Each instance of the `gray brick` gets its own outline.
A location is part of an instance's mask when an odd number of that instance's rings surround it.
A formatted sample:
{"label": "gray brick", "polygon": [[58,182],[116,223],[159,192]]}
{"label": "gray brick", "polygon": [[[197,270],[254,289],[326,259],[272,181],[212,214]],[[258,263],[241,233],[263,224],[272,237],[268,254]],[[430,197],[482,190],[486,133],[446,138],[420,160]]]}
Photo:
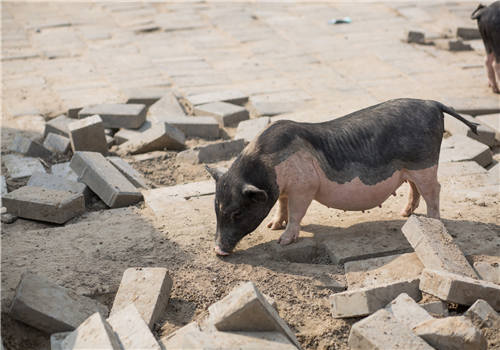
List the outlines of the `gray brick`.
{"label": "gray brick", "polygon": [[484,261],[477,261],[473,263],[474,267],[481,279],[498,284],[500,285],[500,257],[496,256],[491,256]]}
{"label": "gray brick", "polygon": [[138,137],[141,137],[142,133],[152,127],[152,123],[151,122],[147,120],[140,128],[136,129],[127,129],[123,128],[114,134],[113,138],[116,145],[120,145],[125,142]]}
{"label": "gray brick", "polygon": [[90,196],[90,190],[87,185],[82,183],[63,178],[52,174],[43,173],[39,172],[35,172],[30,178],[26,186],[42,187],[48,189],[70,192],[71,193],[84,195],[85,199],[88,200]]}
{"label": "gray brick", "polygon": [[[465,114],[474,116],[487,114],[500,113],[500,105],[498,102],[498,96],[494,94],[478,97],[476,96],[468,98],[459,97],[453,98],[446,98],[443,102],[448,105],[453,107],[457,112],[461,114]],[[482,51],[484,51],[484,47],[482,47]]]}
{"label": "gray brick", "polygon": [[157,212],[165,205],[166,206],[173,201],[178,199],[183,200],[207,195],[211,195],[215,193],[215,184],[213,180],[208,180],[206,181],[196,182],[152,189],[144,192],[143,193],[146,206]]}
{"label": "gray brick", "polygon": [[233,90],[228,90],[226,91],[219,91],[199,94],[193,95],[188,96],[187,99],[192,106],[196,106],[216,102],[225,102],[242,106],[248,102],[248,96],[239,91]]}
{"label": "gray brick", "polygon": [[19,217],[61,224],[78,215],[82,214],[85,210],[85,203],[83,195],[69,192],[43,188],[44,187],[24,186],[3,196],[2,203],[7,209],[9,213]]}
{"label": "gray brick", "polygon": [[[451,116],[445,115],[444,121],[444,125],[445,129],[453,135],[462,135],[467,136],[480,142],[490,147],[495,144],[495,130],[487,126],[482,124],[477,126],[477,135],[466,125],[457,119]],[[479,122],[471,116],[463,114],[462,116],[469,121],[477,123]]]}
{"label": "gray brick", "polygon": [[419,324],[433,318],[428,312],[419,305],[409,296],[405,293],[402,293],[386,306],[386,310],[392,313],[396,319],[398,321],[406,326],[410,329],[412,329]]}
{"label": "gray brick", "polygon": [[480,165],[484,167],[492,162],[492,153],[488,146],[470,138],[462,135],[454,135],[448,138],[444,139],[443,138],[439,163],[448,162],[475,161]]}
{"label": "gray brick", "polygon": [[410,43],[425,44],[425,34],[424,32],[411,30],[412,31],[408,31],[407,36],[407,42]]}
{"label": "gray brick", "polygon": [[470,40],[481,39],[481,36],[479,31],[477,27],[473,28],[467,27],[458,27],[456,33],[457,37],[459,37],[465,40]]}
{"label": "gray brick", "polygon": [[59,135],[67,137],[69,137],[69,132],[68,125],[72,122],[74,122],[74,119],[69,118],[64,115],[61,115],[47,122],[45,125],[44,138],[45,136],[46,138],[49,133],[53,133]]}
{"label": "gray brick", "polygon": [[181,150],[185,148],[184,141],[185,143],[185,136],[180,130],[166,123],[155,123],[148,129],[119,146],[119,153],[124,154],[128,153],[133,154],[144,153],[153,151],[166,149],[171,150]]}
{"label": "gray brick", "polygon": [[496,324],[500,324],[500,316],[486,301],[479,299],[464,313],[464,316],[470,319],[473,323],[481,328],[488,327],[492,327]]}
{"label": "gray brick", "polygon": [[64,162],[66,163],[61,163],[52,165],[51,169],[51,173],[54,175],[71,181],[78,182],[78,175],[72,170],[70,166],[70,162]]}
{"label": "gray brick", "polygon": [[210,116],[195,116],[191,117],[169,117],[164,119],[165,122],[175,127],[180,130],[184,133],[186,137],[198,137],[206,139],[215,139],[219,138],[220,134],[219,124],[216,119]]}
{"label": "gray brick", "polygon": [[50,339],[51,350],[63,350],[62,345],[62,343],[64,340],[71,332],[58,332],[60,333],[55,333],[51,334]]}
{"label": "gray brick", "polygon": [[500,144],[500,113],[496,113],[498,114],[490,114],[478,116],[476,119],[476,121],[490,128],[495,131],[495,140],[497,145]]}
{"label": "gray brick", "polygon": [[444,39],[434,40],[436,47],[437,47],[444,50],[453,51],[472,51],[473,49],[471,45],[462,41],[461,39],[454,40]]}
{"label": "gray brick", "polygon": [[91,315],[98,312],[104,315],[108,312],[105,306],[90,298],[78,295],[70,290],[59,286],[49,281],[45,278],[29,272],[22,274],[21,280],[17,287],[15,296],[10,309],[10,315],[14,318],[33,327],[48,333],[71,331],[77,327]]}
{"label": "gray brick", "polygon": [[78,119],[78,116],[79,112],[84,108],[82,107],[72,107],[74,108],[69,108],[67,114],[70,119]]}
{"label": "gray brick", "polygon": [[69,124],[69,126],[71,145],[73,152],[80,151],[98,152],[101,153],[106,154],[108,151],[104,128],[102,120],[97,114],[84,119],[75,121]]}
{"label": "gray brick", "polygon": [[434,302],[423,303],[425,304],[420,304],[421,307],[432,315],[438,316],[441,317],[447,317],[449,313],[448,310],[447,303],[442,301],[432,301]]}
{"label": "gray brick", "polygon": [[110,325],[106,322],[101,314],[95,313],[84,321],[77,329],[68,335],[62,343],[63,350],[74,350],[78,349],[82,350],[93,349],[122,350],[118,338],[112,329]]}
{"label": "gray brick", "polygon": [[2,157],[3,160],[8,172],[9,177],[14,180],[19,180],[31,176],[35,172],[45,172],[44,167],[38,159],[30,157],[23,157],[13,154],[9,154]]}
{"label": "gray brick", "polygon": [[158,101],[163,97],[170,92],[170,88],[152,87],[142,87],[140,88],[129,89],[124,93],[128,97],[127,102],[129,104],[143,104],[149,107]]}
{"label": "gray brick", "polygon": [[146,118],[146,106],[142,104],[102,104],[100,105],[88,106],[79,111],[78,116],[79,119],[89,117],[96,114],[101,117],[105,128],[128,128],[135,129],[140,127],[144,122]]}
{"label": "gray brick", "polygon": [[225,102],[213,102],[211,103],[195,106],[194,110],[194,114],[199,116],[203,115],[207,115],[215,117],[218,121],[221,126],[237,126],[241,121],[249,119],[249,114],[247,110],[243,107]]}
{"label": "gray brick", "polygon": [[71,148],[71,146],[70,139],[64,136],[58,135],[53,133],[49,133],[45,139],[43,146],[47,149],[53,152],[66,154]]}
{"label": "gray brick", "polygon": [[142,188],[148,188],[145,180],[141,174],[136,170],[126,161],[119,157],[107,157],[110,162],[131,182],[134,186]]}
{"label": "gray brick", "polygon": [[127,206],[136,203],[142,199],[142,195],[102,154],[94,152],[76,152],[71,161],[70,166],[78,175],[81,181],[90,187],[90,189],[110,207],[115,208]]}
{"label": "gray brick", "polygon": [[171,91],[165,95],[159,100],[150,107],[148,113],[148,119],[153,123],[164,122],[163,118],[172,117],[184,116],[185,114],[175,95]]}
{"label": "gray brick", "polygon": [[286,113],[293,112],[299,103],[291,101],[280,101],[273,98],[267,95],[258,95],[256,96],[251,96],[250,101],[253,108],[258,116],[273,116]]}
{"label": "gray brick", "polygon": [[8,193],[8,190],[5,177],[6,176],[0,175],[0,193],[3,197],[3,195]]}
{"label": "gray brick", "polygon": [[20,135],[16,135],[9,149],[10,150],[31,157],[49,158],[52,154],[52,152],[44,147],[43,145],[38,142],[25,137]]}
{"label": "gray brick", "polygon": [[261,117],[259,118],[246,120],[239,123],[236,132],[234,139],[243,139],[247,142],[250,142],[268,126],[270,122],[270,117]]}
{"label": "gray brick", "polygon": [[224,160],[228,160],[236,156],[243,150],[245,145],[243,140],[239,140],[229,141],[225,141],[197,147],[194,150],[197,155],[197,159],[199,163],[212,163]]}

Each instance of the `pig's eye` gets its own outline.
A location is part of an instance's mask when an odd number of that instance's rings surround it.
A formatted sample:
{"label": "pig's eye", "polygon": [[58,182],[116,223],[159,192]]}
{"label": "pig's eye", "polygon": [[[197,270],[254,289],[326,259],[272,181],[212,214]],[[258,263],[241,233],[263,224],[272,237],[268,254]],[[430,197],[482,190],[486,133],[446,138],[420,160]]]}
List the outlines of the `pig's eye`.
{"label": "pig's eye", "polygon": [[235,221],[240,219],[241,217],[241,213],[242,215],[241,211],[237,210],[238,211],[234,211],[231,215],[232,220]]}

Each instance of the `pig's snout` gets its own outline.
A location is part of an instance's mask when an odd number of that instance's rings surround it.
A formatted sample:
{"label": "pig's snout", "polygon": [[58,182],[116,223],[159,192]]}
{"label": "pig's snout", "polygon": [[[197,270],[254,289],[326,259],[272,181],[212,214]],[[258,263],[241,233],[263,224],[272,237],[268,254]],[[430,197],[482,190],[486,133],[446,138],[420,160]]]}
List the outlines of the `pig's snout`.
{"label": "pig's snout", "polygon": [[216,254],[220,256],[226,256],[230,255],[230,253],[223,251],[217,244],[214,248]]}

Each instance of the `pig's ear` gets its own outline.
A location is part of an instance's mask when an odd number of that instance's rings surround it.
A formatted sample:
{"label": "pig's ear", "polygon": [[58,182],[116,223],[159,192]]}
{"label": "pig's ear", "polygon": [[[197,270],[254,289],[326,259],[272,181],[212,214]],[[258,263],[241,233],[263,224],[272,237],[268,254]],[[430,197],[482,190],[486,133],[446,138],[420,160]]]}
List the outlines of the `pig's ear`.
{"label": "pig's ear", "polygon": [[205,168],[210,174],[214,179],[216,181],[224,174],[226,173],[228,169],[220,167],[221,168],[212,168],[208,166],[205,165]]}
{"label": "pig's ear", "polygon": [[260,189],[253,185],[249,184],[245,184],[243,187],[242,192],[245,196],[255,201],[256,202],[266,202],[268,197],[266,192],[265,191]]}

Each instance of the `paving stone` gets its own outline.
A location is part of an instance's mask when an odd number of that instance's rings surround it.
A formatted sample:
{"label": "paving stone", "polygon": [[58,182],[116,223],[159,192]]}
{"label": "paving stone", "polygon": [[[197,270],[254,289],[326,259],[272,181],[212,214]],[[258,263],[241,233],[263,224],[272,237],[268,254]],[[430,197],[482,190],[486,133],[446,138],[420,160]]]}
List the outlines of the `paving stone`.
{"label": "paving stone", "polygon": [[353,350],[368,350],[415,349],[433,349],[427,343],[412,332],[412,331],[396,320],[395,316],[386,310],[382,309],[370,316],[354,324],[351,329],[348,340],[349,347]]}
{"label": "paving stone", "polygon": [[414,249],[417,256],[424,266],[429,269],[446,271],[473,278],[478,278],[478,276],[450,235],[443,224],[440,220],[412,215],[402,227],[402,231],[405,236]]}
{"label": "paving stone", "polygon": [[166,307],[168,302],[173,282],[165,268],[127,268],[124,272],[118,291],[115,297],[110,315],[112,317],[130,304],[133,303],[150,329],[152,329],[155,323],[159,318]]}
{"label": "paving stone", "polygon": [[103,122],[100,116],[95,115],[79,120],[75,121],[69,124],[68,127],[70,134],[71,145],[73,152],[80,151],[98,152],[106,155],[108,151]]}
{"label": "paving stone", "polygon": [[490,282],[474,279],[460,275],[447,272],[424,269],[421,276],[420,287],[422,291],[435,296],[446,301],[466,305],[472,305],[478,299],[482,299],[486,301],[496,310],[500,310],[500,286]]}
{"label": "paving stone", "polygon": [[159,208],[166,206],[172,202],[178,200],[182,201],[189,198],[215,194],[215,184],[213,180],[204,181],[191,183],[164,187],[149,190],[143,192],[145,202],[146,206],[153,210],[154,212],[158,212]]}
{"label": "paving stone", "polygon": [[116,145],[119,145],[125,142],[135,138],[139,138],[142,137],[142,133],[152,127],[152,123],[151,122],[147,120],[140,128],[136,129],[127,129],[123,128],[121,129],[113,135],[114,141]]}
{"label": "paving stone", "polygon": [[464,40],[470,40],[481,39],[481,36],[479,31],[477,27],[473,28],[467,27],[458,27],[456,33],[456,35]]}
{"label": "paving stone", "polygon": [[72,170],[70,166],[70,162],[63,162],[65,163],[61,163],[52,165],[51,169],[51,173],[54,175],[71,181],[78,182],[78,175]]}
{"label": "paving stone", "polygon": [[474,324],[480,328],[488,327],[492,327],[496,324],[500,322],[500,316],[486,301],[479,299],[464,313],[464,316],[470,319]]}
{"label": "paving stone", "polygon": [[423,32],[411,30],[407,32],[407,42],[410,43],[424,44],[425,42],[425,33]]}
{"label": "paving stone", "polygon": [[[445,115],[444,122],[444,126],[445,130],[449,132],[453,135],[462,135],[467,136],[480,142],[490,147],[495,144],[495,130],[485,125],[481,124],[477,126],[477,135],[466,125],[457,119],[451,116]],[[463,114],[462,117],[469,121],[477,124],[479,122],[471,116]]]}
{"label": "paving stone", "polygon": [[106,322],[101,314],[95,313],[87,319],[74,331],[68,335],[62,343],[62,350],[69,350],[77,349],[81,350],[95,349],[118,350],[122,350],[118,338],[112,329],[110,325]]}
{"label": "paving stone", "polygon": [[181,150],[185,148],[185,136],[180,130],[166,123],[155,123],[151,127],[135,137],[130,139],[126,142],[121,144],[119,147],[119,154],[133,154],[144,153],[163,149],[174,150]]}
{"label": "paving stone", "polygon": [[151,332],[141,315],[133,304],[129,304],[129,305],[117,312],[107,319],[107,321],[117,336],[119,340],[122,350],[134,350],[139,349],[156,350],[160,350],[160,346]]}
{"label": "paving stone", "polygon": [[256,95],[250,97],[251,106],[252,106],[258,116],[272,116],[287,113],[293,112],[303,101],[294,100],[286,99],[288,100],[283,100],[272,95]]}
{"label": "paving stone", "polygon": [[33,327],[41,330],[49,334],[58,332],[71,331],[77,327],[91,315],[97,312],[104,315],[108,312],[105,306],[90,298],[78,295],[70,290],[59,286],[38,275],[26,271],[22,276],[10,309],[10,315],[14,318]]}
{"label": "paving stone", "polygon": [[0,193],[3,197],[3,195],[8,193],[8,190],[5,178],[5,176],[1,175],[0,176]]}
{"label": "paving stone", "polygon": [[169,152],[163,151],[152,151],[154,152],[150,152],[143,154],[133,155],[132,158],[135,162],[141,162],[153,160],[164,160],[168,158]]}
{"label": "paving stone", "polygon": [[126,161],[119,157],[106,157],[135,187],[144,188],[148,188],[146,181],[142,175],[136,170]]}
{"label": "paving stone", "polygon": [[74,122],[74,119],[69,118],[64,115],[61,115],[47,122],[45,125],[44,137],[47,137],[48,134],[51,133],[67,137],[69,137],[69,132],[68,125],[73,122]]}
{"label": "paving stone", "polygon": [[212,163],[224,160],[228,160],[238,155],[245,148],[245,143],[243,139],[226,141],[201,146],[198,146],[193,149],[187,150],[179,153],[177,157],[179,160],[189,162],[193,164],[204,163]]}
{"label": "paving stone", "polygon": [[114,138],[112,136],[106,135],[105,134],[106,144],[106,145],[108,149],[112,147],[114,143]]}
{"label": "paving stone", "polygon": [[159,100],[150,106],[148,113],[148,119],[153,123],[164,122],[163,118],[169,117],[173,117],[184,116],[185,113],[178,101],[174,93],[170,92],[165,95]]}
{"label": "paving stone", "polygon": [[85,211],[85,201],[82,194],[76,194],[69,192],[30,186],[24,186],[3,196],[2,201],[2,205],[6,207],[9,213],[19,217],[36,220],[62,224],[72,218],[81,214]]}
{"label": "paving stone", "polygon": [[175,127],[184,133],[186,137],[198,137],[206,139],[216,139],[220,137],[220,133],[219,124],[215,118],[210,116],[197,116],[185,117],[179,116],[181,117],[170,117],[162,119],[167,123]]}
{"label": "paving stone", "polygon": [[25,137],[20,135],[16,135],[13,142],[9,148],[9,150],[31,157],[49,158],[52,154],[52,152],[44,147],[43,145],[38,142]]}
{"label": "paving stone", "polygon": [[419,305],[410,297],[406,293],[402,293],[386,306],[386,310],[392,313],[396,319],[398,321],[406,326],[410,329],[412,329],[419,324],[433,318],[428,312]]}
{"label": "paving stone", "polygon": [[71,148],[71,146],[70,139],[66,137],[52,133],[49,133],[45,139],[43,146],[50,151],[64,154],[68,152]]}
{"label": "paving stone", "polygon": [[391,283],[404,280],[408,280],[418,278],[421,273],[423,266],[415,253],[406,253],[408,254],[394,255],[363,260],[353,261],[346,262],[344,266],[345,274],[349,289],[356,289],[370,287],[374,287],[381,284]]}
{"label": "paving stone", "polygon": [[50,338],[51,350],[63,350],[62,345],[62,343],[64,340],[71,332],[61,332],[57,333],[51,334]]}
{"label": "paving stone", "polygon": [[22,179],[31,176],[35,172],[45,172],[45,170],[39,159],[30,157],[24,157],[12,154],[9,154],[2,157],[8,172],[8,175],[11,179],[16,180]]}
{"label": "paving stone", "polygon": [[486,349],[487,345],[486,341],[479,330],[475,328],[472,322],[464,316],[456,316],[454,317],[448,317],[440,319],[432,319],[422,323],[414,328],[413,331],[433,347],[437,349],[475,350],[479,350]]}
{"label": "paving stone", "polygon": [[[15,222],[18,218],[18,217],[9,213],[2,213],[0,219],[1,222],[5,224],[11,224]],[[4,206],[3,208],[5,208]]]}
{"label": "paving stone", "polygon": [[73,119],[78,119],[78,116],[79,112],[84,108],[82,107],[76,107],[72,108],[69,108],[67,114],[68,118]]}
{"label": "paving stone", "polygon": [[170,88],[154,87],[143,87],[139,88],[128,89],[125,94],[128,98],[126,103],[133,104],[143,104],[147,107],[149,107],[158,101],[170,92]]}
{"label": "paving stone", "polygon": [[276,257],[292,262],[299,263],[304,263],[311,262],[317,256],[318,252],[318,248],[315,241],[310,238],[300,238],[296,243],[283,246],[276,244],[272,246]]}
{"label": "paving stone", "polygon": [[127,206],[136,203],[142,199],[142,195],[102,154],[94,152],[76,152],[73,157],[70,164],[73,171],[78,174],[80,181],[84,183],[100,198],[111,208],[115,208]]}
{"label": "paving stone", "polygon": [[495,131],[495,138],[496,144],[500,144],[500,113],[496,113],[498,114],[490,114],[478,116],[475,120],[483,125],[487,126]]}
{"label": "paving stone", "polygon": [[487,174],[487,170],[474,161],[464,161],[462,162],[451,162],[443,163],[439,164],[438,171],[438,178],[445,177],[454,177],[471,175],[482,174]]}
{"label": "paving stone", "polygon": [[[451,106],[460,114],[465,114],[475,116],[489,114],[500,113],[500,105],[498,102],[498,96],[494,94],[490,96],[477,97],[465,98],[445,98],[443,102],[447,105]],[[481,49],[483,55],[484,52],[484,44]]]}
{"label": "paving stone", "polygon": [[245,105],[248,101],[248,96],[243,93],[243,92],[235,90],[228,90],[226,91],[220,91],[204,93],[193,95],[188,96],[187,99],[192,106],[196,106],[216,102],[225,102],[241,106]]}
{"label": "paving stone", "polygon": [[195,106],[194,110],[194,114],[199,116],[204,115],[212,116],[216,118],[221,126],[237,126],[241,121],[249,119],[249,113],[244,107],[225,102],[214,102]]}
{"label": "paving stone", "polygon": [[146,121],[146,106],[142,104],[101,104],[99,105],[89,106],[84,108],[78,112],[78,118],[80,119],[89,117],[95,115],[99,115],[103,122],[104,128],[128,128],[135,129],[140,127]]}
{"label": "paving stone", "polygon": [[478,261],[473,263],[474,267],[481,279],[494,283],[499,284],[500,286],[500,257],[495,256],[491,256],[485,261]]}
{"label": "paving stone", "polygon": [[26,186],[42,187],[48,189],[63,191],[83,195],[86,200],[88,200],[90,196],[90,189],[85,184],[60,177],[53,174],[42,173],[40,172],[35,172],[30,178]]}
{"label": "paving stone", "polygon": [[250,142],[268,126],[270,122],[270,117],[261,117],[259,118],[246,120],[239,123],[236,132],[234,139],[243,139],[247,142]]}
{"label": "paving stone", "polygon": [[471,45],[467,43],[466,43],[460,39],[454,40],[444,39],[434,40],[435,45],[439,48],[444,50],[453,51],[473,51],[473,49]]}
{"label": "paving stone", "polygon": [[274,331],[279,332],[286,336],[293,344],[300,348],[300,346],[294,334],[272,306],[268,302],[256,287],[253,282],[246,282],[234,289],[225,297],[208,308],[209,313],[208,322],[210,325],[214,325],[217,330],[222,331],[265,332]]}
{"label": "paving stone", "polygon": [[492,162],[492,153],[488,146],[470,138],[462,135],[454,135],[447,138],[442,141],[439,163],[448,162],[475,161],[480,165],[484,167]]}
{"label": "paving stone", "polygon": [[442,317],[447,317],[449,314],[448,310],[447,303],[442,301],[435,301],[426,303],[419,305],[425,310],[432,315]]}
{"label": "paving stone", "polygon": [[413,279],[413,280],[393,282],[393,283],[377,285],[376,287],[372,287],[350,290],[344,292],[332,294],[329,299],[331,304],[332,314],[334,318],[358,317],[370,314],[384,307],[401,293],[406,293],[417,301],[421,299],[421,294],[419,288],[419,279]]}

